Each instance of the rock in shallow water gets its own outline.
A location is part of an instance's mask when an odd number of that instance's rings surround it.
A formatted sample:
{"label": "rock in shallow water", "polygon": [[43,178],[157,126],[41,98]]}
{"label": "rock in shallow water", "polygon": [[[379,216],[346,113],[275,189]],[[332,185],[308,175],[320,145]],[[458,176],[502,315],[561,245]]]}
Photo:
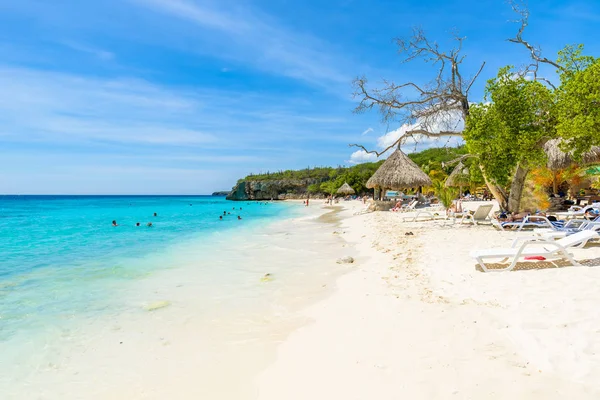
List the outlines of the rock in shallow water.
{"label": "rock in shallow water", "polygon": [[340,264],[345,264],[354,263],[354,259],[352,257],[348,256],[341,258],[337,260],[337,263]]}

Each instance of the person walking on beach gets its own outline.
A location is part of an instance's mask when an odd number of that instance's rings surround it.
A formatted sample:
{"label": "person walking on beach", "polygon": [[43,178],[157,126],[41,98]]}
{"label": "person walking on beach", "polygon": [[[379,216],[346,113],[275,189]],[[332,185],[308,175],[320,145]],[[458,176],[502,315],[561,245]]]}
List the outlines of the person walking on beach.
{"label": "person walking on beach", "polygon": [[305,204],[307,208],[309,205],[309,197],[308,196]]}

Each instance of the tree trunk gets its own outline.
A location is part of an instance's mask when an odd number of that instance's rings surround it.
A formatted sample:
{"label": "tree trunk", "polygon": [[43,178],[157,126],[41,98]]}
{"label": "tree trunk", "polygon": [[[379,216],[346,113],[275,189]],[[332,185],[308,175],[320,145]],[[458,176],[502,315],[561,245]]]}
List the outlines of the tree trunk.
{"label": "tree trunk", "polygon": [[530,170],[524,167],[519,164],[514,174],[511,185],[510,190],[508,201],[508,207],[507,211],[516,213],[519,212],[520,203],[523,191],[525,184],[525,180],[529,171]]}
{"label": "tree trunk", "polygon": [[498,202],[499,204],[500,210],[507,211],[508,209],[508,197],[504,190],[499,186],[489,181],[485,174],[485,172],[482,166],[480,166],[481,172],[482,170],[482,175],[487,186],[491,193]]}

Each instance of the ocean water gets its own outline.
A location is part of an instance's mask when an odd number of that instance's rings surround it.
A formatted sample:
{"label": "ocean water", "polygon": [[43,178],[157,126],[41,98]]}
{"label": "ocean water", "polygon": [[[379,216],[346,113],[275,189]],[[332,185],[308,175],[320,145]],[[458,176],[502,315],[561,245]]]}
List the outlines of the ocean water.
{"label": "ocean water", "polygon": [[[195,398],[252,399],[250,375],[273,358],[275,345],[294,327],[302,323],[291,311],[324,293],[332,277],[342,272],[335,262],[342,245],[339,238],[332,234],[333,227],[316,220],[324,211],[291,203],[229,202],[217,196],[4,196],[0,198],[0,392],[7,398]],[[235,385],[223,383],[234,380],[241,383]],[[175,387],[182,391],[178,396],[173,393]]]}
{"label": "ocean water", "polygon": [[[0,341],[23,330],[35,328],[51,317],[108,307],[106,294],[98,293],[98,289],[107,290],[115,281],[136,279],[162,267],[150,262],[135,262],[136,259],[160,252],[177,243],[194,238],[203,238],[232,229],[245,230],[281,216],[284,211],[290,212],[289,207],[276,203],[240,203],[228,202],[222,197],[203,196],[191,197],[162,196],[158,197],[136,196],[2,196],[0,203]],[[111,226],[114,219],[119,226]],[[230,213],[219,219],[224,212]],[[153,227],[146,227],[149,221]]]}

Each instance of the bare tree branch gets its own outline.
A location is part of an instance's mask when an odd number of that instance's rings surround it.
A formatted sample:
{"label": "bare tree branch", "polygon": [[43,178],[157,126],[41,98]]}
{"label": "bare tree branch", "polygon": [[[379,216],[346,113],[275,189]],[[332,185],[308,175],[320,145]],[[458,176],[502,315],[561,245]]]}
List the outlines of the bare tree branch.
{"label": "bare tree branch", "polygon": [[476,155],[470,154],[466,154],[447,162],[442,162],[442,167],[450,166],[454,164],[456,164],[466,159],[471,158],[478,158],[478,156]]}
{"label": "bare tree branch", "polygon": [[519,15],[519,20],[513,21],[521,24],[518,31],[514,38],[507,39],[509,42],[523,45],[529,52],[533,62],[524,68],[524,75],[531,74],[535,80],[541,81],[547,84],[554,89],[557,88],[548,79],[538,76],[540,64],[546,64],[556,68],[559,71],[565,71],[561,65],[554,61],[542,56],[542,52],[540,48],[533,45],[524,39],[523,36],[524,32],[528,25],[529,11],[525,0],[508,0],[508,2],[514,12]]}
{"label": "bare tree branch", "polygon": [[378,157],[382,155],[391,149],[396,148],[405,143],[408,138],[412,138],[417,143],[416,136],[424,136],[430,138],[455,137],[459,137],[463,134],[460,132],[452,131],[432,132],[422,129],[413,129],[415,130],[408,131],[384,149],[380,151],[374,150],[368,150],[365,146],[358,144],[349,144],[349,147],[357,147],[363,150],[368,154],[374,154]]}

